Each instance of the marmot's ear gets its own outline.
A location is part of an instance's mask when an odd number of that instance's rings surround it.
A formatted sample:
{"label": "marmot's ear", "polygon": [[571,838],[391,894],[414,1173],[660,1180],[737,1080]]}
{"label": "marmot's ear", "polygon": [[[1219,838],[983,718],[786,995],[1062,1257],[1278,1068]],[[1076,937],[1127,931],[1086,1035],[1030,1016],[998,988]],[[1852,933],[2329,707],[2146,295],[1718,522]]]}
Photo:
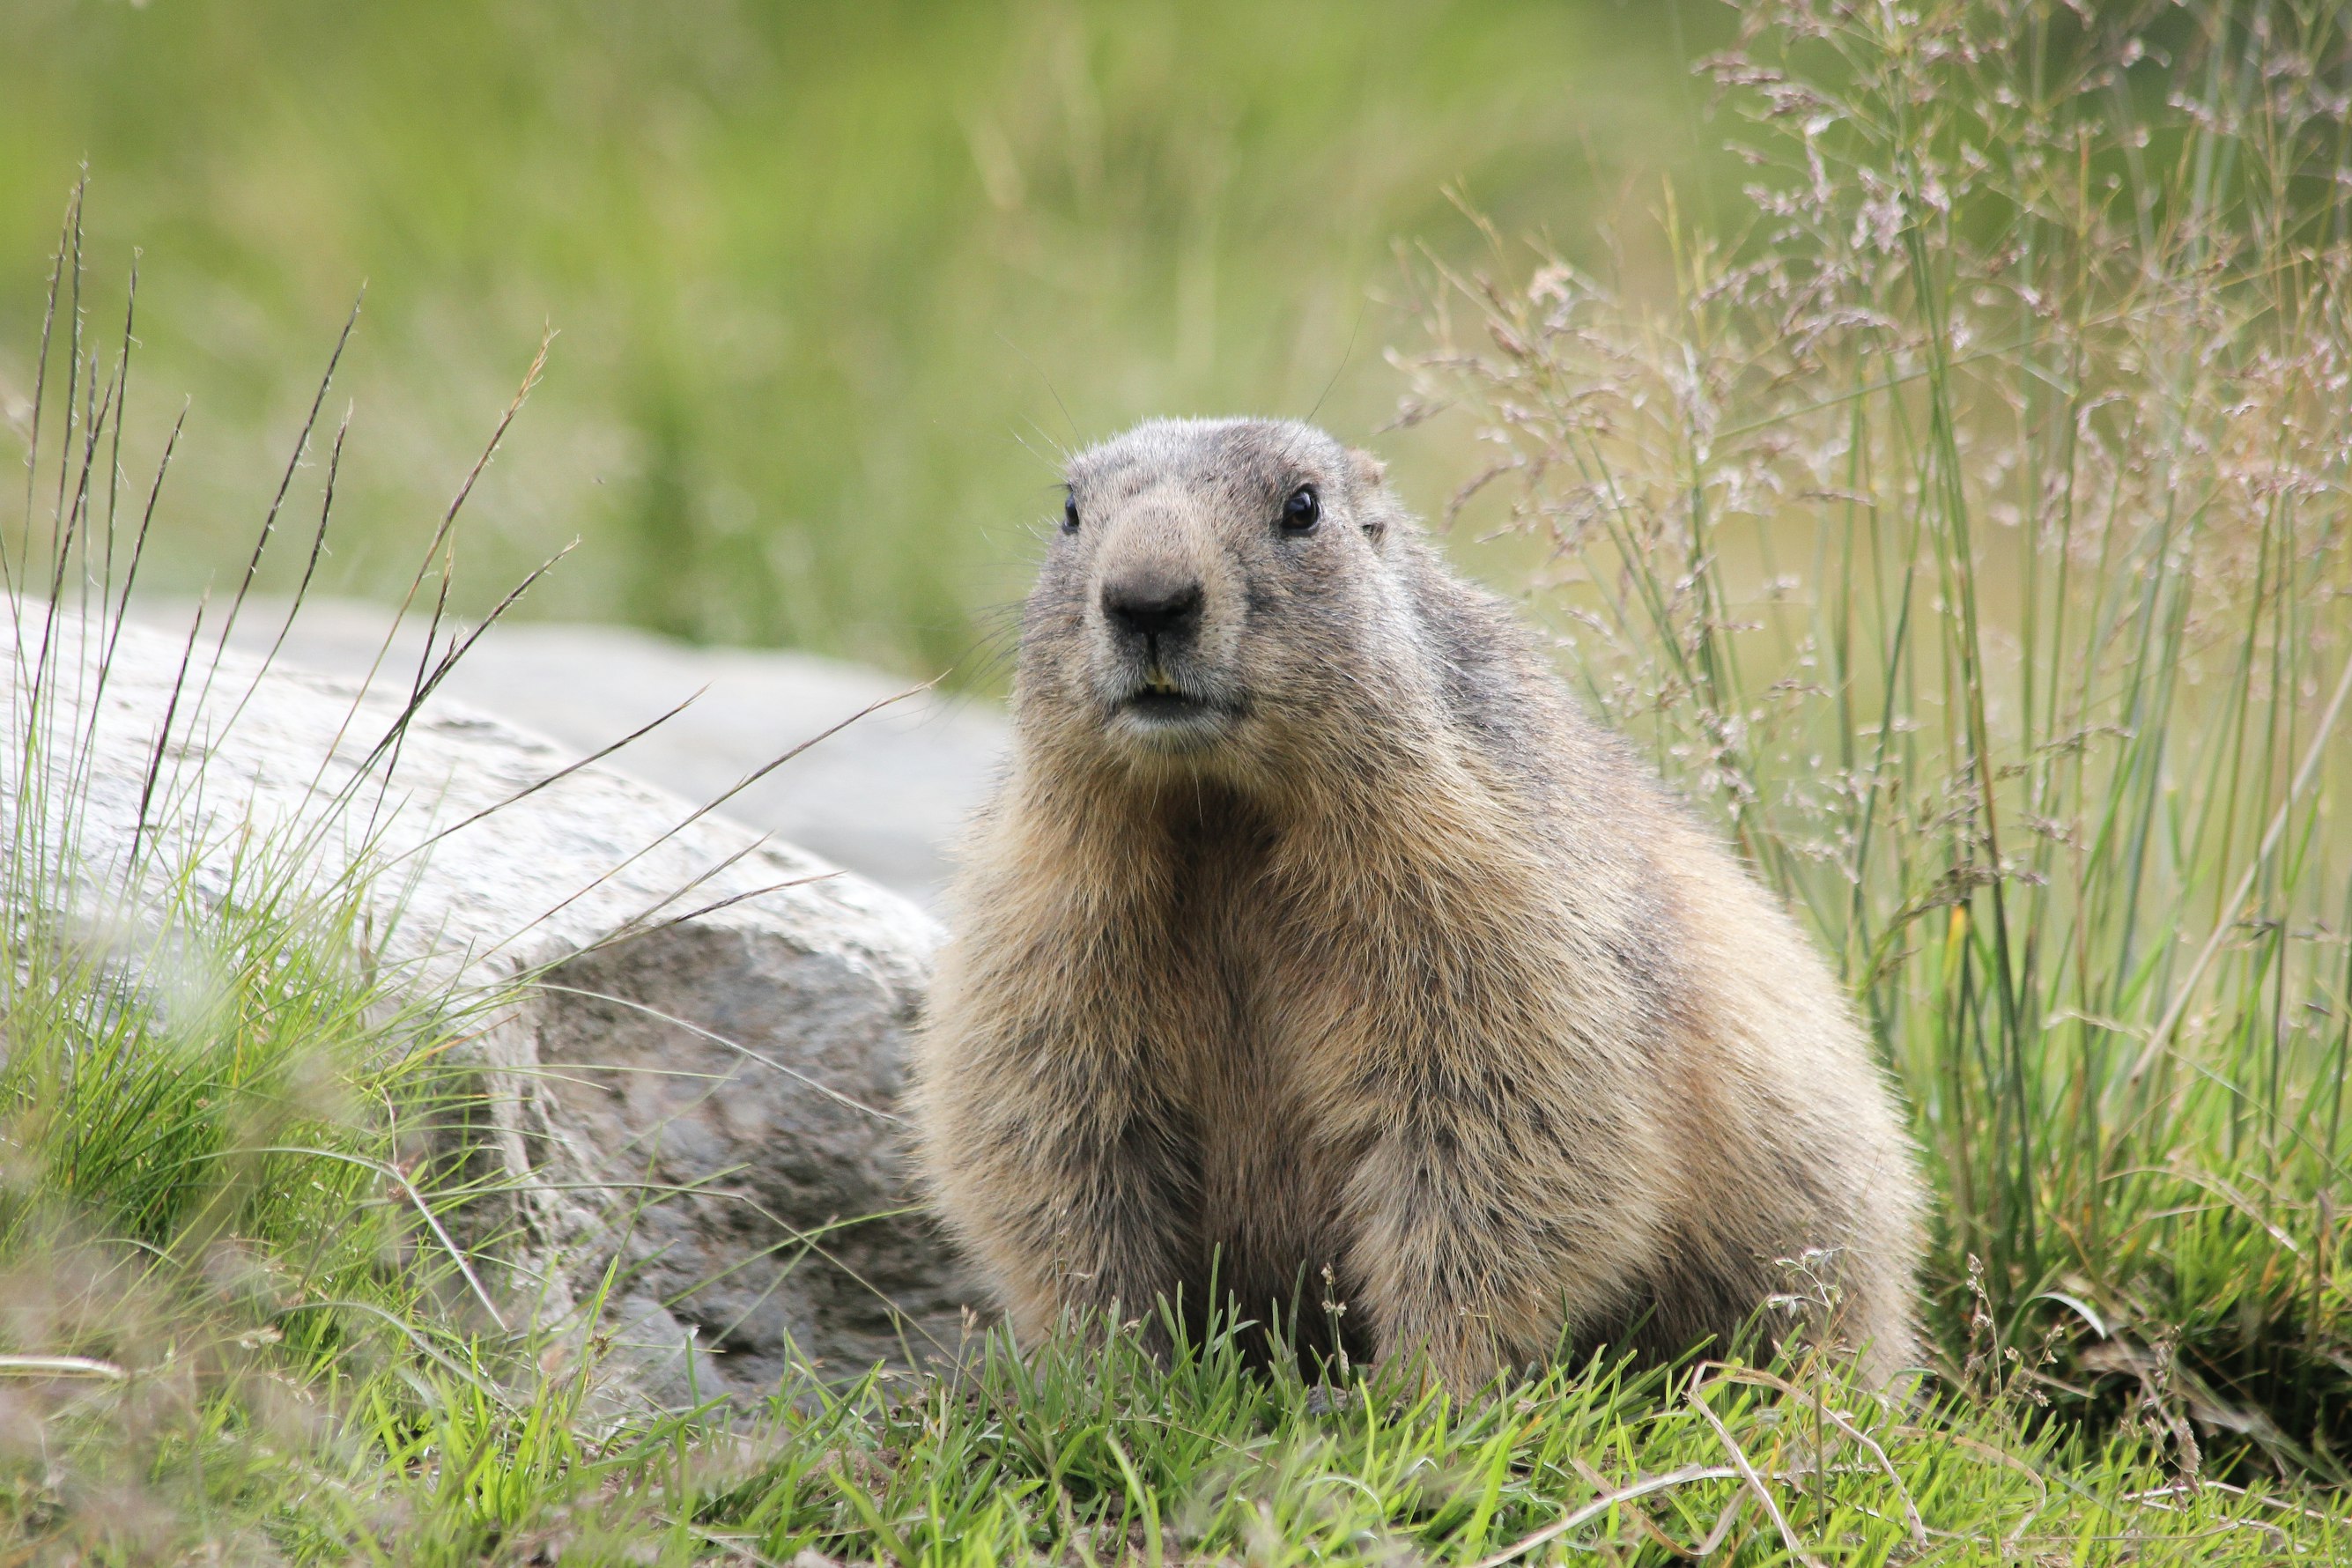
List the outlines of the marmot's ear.
{"label": "marmot's ear", "polygon": [[1385,463],[1366,450],[1351,447],[1346,452],[1353,489],[1360,504],[1359,509],[1363,533],[1377,546],[1384,542],[1396,504],[1385,489]]}

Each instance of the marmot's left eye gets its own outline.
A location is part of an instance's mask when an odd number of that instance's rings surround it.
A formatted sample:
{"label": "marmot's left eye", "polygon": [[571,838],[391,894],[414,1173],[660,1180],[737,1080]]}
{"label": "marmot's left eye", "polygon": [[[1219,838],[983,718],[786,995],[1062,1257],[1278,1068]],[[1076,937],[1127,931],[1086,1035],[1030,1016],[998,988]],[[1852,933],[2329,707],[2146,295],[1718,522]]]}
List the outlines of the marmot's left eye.
{"label": "marmot's left eye", "polygon": [[1076,533],[1080,528],[1080,515],[1074,497],[1066,498],[1062,523],[1064,532]]}
{"label": "marmot's left eye", "polygon": [[1319,499],[1313,485],[1302,485],[1291,493],[1285,504],[1281,521],[1284,531],[1288,533],[1302,534],[1313,531],[1320,519]]}

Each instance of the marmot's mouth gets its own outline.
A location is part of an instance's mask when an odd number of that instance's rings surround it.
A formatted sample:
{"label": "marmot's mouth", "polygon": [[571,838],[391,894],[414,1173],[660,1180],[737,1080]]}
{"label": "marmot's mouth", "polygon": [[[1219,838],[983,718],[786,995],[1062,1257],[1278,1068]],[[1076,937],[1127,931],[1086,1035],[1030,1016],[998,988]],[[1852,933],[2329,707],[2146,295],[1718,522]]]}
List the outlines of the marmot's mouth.
{"label": "marmot's mouth", "polygon": [[1153,720],[1170,720],[1188,718],[1212,711],[1212,705],[1179,689],[1148,689],[1132,693],[1122,705],[1127,711]]}
{"label": "marmot's mouth", "polygon": [[1215,742],[1240,716],[1238,705],[1177,688],[1147,688],[1135,689],[1116,702],[1109,714],[1111,731],[1156,751],[1189,751]]}

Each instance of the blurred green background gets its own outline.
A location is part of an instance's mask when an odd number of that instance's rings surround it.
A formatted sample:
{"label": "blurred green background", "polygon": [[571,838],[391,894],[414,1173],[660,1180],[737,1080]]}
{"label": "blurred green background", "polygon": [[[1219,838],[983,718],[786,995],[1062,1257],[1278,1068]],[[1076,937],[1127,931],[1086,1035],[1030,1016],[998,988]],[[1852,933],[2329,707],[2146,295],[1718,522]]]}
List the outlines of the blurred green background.
{"label": "blurred green background", "polygon": [[[123,268],[141,247],[140,342],[125,468],[142,476],[183,399],[193,400],[150,571],[163,588],[234,578],[351,299],[365,280],[365,311],[327,416],[355,407],[323,589],[383,597],[404,587],[424,542],[550,326],[559,331],[546,378],[471,505],[460,547],[463,607],[475,610],[575,535],[582,546],[525,605],[530,616],[625,620],[690,638],[803,646],[989,686],[1002,609],[1019,596],[1062,447],[1160,413],[1305,413],[1391,454],[1410,500],[1430,514],[1480,459],[1446,420],[1381,437],[1403,384],[1382,355],[1419,342],[1401,255],[1474,256],[1485,244],[1449,189],[1515,235],[1544,234],[1570,257],[1596,262],[1609,215],[1706,187],[1717,131],[1687,62],[1728,39],[1736,14],[1707,0],[1211,0],[1211,4],[758,5],[747,0],[412,0],[370,5],[324,0],[7,0],[0,7],[0,400],[21,452],[49,256],[68,189],[87,162],[92,329],[117,330]],[[289,581],[301,552],[283,546],[268,583]]]}

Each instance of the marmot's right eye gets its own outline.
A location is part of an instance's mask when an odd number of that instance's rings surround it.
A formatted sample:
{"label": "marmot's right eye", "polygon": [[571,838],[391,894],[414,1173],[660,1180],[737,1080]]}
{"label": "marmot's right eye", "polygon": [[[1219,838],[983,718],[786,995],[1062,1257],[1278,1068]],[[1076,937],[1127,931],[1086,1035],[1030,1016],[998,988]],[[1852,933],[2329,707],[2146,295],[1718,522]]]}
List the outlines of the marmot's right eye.
{"label": "marmot's right eye", "polygon": [[1319,521],[1319,499],[1313,485],[1301,485],[1286,500],[1281,524],[1286,532],[1303,534],[1313,531]]}
{"label": "marmot's right eye", "polygon": [[1075,534],[1080,528],[1080,517],[1074,497],[1066,498],[1062,524],[1063,531]]}

